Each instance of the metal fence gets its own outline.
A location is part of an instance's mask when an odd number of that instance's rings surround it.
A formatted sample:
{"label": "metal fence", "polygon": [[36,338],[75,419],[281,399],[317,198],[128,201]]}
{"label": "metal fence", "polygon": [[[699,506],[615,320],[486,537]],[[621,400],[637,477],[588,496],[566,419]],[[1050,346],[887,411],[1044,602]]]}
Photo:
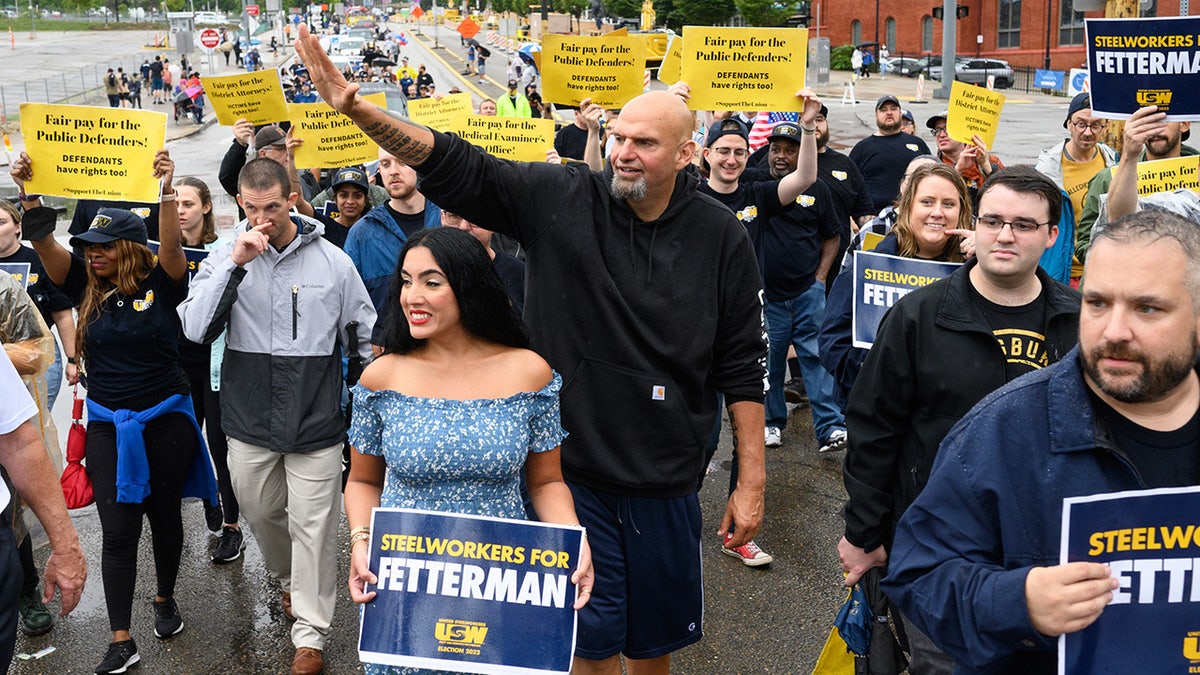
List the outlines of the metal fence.
{"label": "metal fence", "polygon": [[[109,68],[121,68],[132,77],[140,77],[139,68],[145,58],[145,54],[134,54],[100,63],[92,64],[36,79],[31,78],[18,83],[0,85],[0,112],[11,128],[15,128],[19,119],[19,105],[26,102],[75,104],[80,105],[109,105],[104,91],[103,80]],[[142,95],[143,104],[149,98],[149,91],[143,88]]]}

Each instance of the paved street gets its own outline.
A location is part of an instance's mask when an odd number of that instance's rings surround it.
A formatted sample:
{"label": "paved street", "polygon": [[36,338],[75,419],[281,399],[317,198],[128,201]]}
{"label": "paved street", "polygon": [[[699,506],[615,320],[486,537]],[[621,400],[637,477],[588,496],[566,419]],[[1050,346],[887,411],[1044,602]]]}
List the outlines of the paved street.
{"label": "paved street", "polygon": [[[840,475],[841,454],[818,456],[808,409],[796,411],[781,448],[767,450],[767,521],[757,541],[777,559],[769,568],[753,570],[722,554],[715,534],[723,511],[729,477],[730,445],[727,430],[701,494],[705,526],[705,640],[678,653],[674,673],[810,673],[843,595],[834,547],[841,531],[838,512],[844,498]],[[200,503],[185,504],[186,542],[177,596],[187,627],[182,634],[164,643],[152,636],[153,567],[148,534],[142,540],[133,632],[142,656],[141,673],[286,673],[292,654],[287,623],[278,607],[279,588],[267,575],[251,535],[244,559],[228,566],[213,566],[208,557],[216,542],[205,531]],[[100,570],[100,531],[94,507],[72,514],[90,565],[90,579],[79,608],[46,637],[18,640],[17,651],[30,653],[53,645],[56,651],[37,661],[15,662],[14,675],[91,673],[109,641]],[[41,33],[37,50],[20,43],[16,58],[0,57],[0,82],[15,83],[68,61],[66,55],[103,64],[122,55],[141,55],[138,47],[147,37],[140,33],[82,33],[56,37]],[[1007,164],[1032,162],[1039,150],[1065,135],[1061,125],[1068,101],[1035,95],[1012,94],[1001,126],[996,150]],[[828,103],[835,144],[845,148],[874,130],[873,102],[881,93],[894,92],[906,101],[915,94],[916,80],[871,78],[858,88],[858,106],[839,105],[845,73],[834,73],[835,82],[818,89]],[[488,65],[492,83],[458,82],[462,56],[457,36],[445,30],[438,33],[439,49],[433,50],[429,26],[402,51],[415,63],[425,62],[443,93],[456,83],[475,98],[500,95],[505,57],[496,49]],[[169,144],[181,175],[197,175],[212,187],[219,214],[232,214],[235,207],[216,182],[217,167],[231,137],[230,130],[213,124],[172,133]],[[339,599],[333,635],[326,653],[329,674],[361,673],[356,654],[357,612],[344,591]],[[937,102],[911,105],[924,138],[924,119],[944,107]],[[65,439],[70,397],[66,389],[54,414]],[[0,177],[0,191],[12,188],[6,170]],[[344,526],[339,538],[344,552],[347,535]],[[339,578],[346,579],[344,554]]]}

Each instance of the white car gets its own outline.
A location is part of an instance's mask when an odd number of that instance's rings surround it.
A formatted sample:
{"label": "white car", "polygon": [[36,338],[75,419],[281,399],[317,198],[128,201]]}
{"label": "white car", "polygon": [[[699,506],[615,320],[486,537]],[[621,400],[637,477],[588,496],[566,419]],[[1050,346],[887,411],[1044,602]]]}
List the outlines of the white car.
{"label": "white car", "polygon": [[219,25],[228,23],[227,15],[215,12],[202,11],[194,13],[194,21],[196,25]]}

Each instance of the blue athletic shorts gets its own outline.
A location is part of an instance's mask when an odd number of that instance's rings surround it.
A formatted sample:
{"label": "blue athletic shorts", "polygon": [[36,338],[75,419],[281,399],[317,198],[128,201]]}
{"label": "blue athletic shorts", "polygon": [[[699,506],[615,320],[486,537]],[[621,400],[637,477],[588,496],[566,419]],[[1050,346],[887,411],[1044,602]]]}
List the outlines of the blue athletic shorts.
{"label": "blue athletic shorts", "polygon": [[702,639],[703,595],[700,548],[701,516],[697,495],[673,498],[644,498],[617,496],[568,482],[581,524],[586,527],[596,578],[591,600],[580,612],[576,656],[600,661],[620,653],[631,659],[649,659],[668,654]]}

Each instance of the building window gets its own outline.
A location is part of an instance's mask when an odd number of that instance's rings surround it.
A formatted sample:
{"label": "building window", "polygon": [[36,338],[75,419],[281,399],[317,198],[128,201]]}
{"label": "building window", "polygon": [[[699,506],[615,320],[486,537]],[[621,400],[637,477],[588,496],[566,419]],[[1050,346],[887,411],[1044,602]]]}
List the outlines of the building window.
{"label": "building window", "polygon": [[862,23],[858,20],[853,20],[851,27],[851,43],[858,46],[862,41]]}
{"label": "building window", "polygon": [[885,36],[885,44],[889,46],[889,49],[893,48],[898,44],[896,34],[896,19],[889,17],[886,21]]}
{"label": "building window", "polygon": [[997,29],[997,48],[1018,48],[1020,44],[1021,0],[999,0],[999,19]]}
{"label": "building window", "polygon": [[921,47],[922,51],[930,52],[933,48],[933,33],[934,21],[931,16],[926,16],[922,18]]}
{"label": "building window", "polygon": [[1074,0],[1061,0],[1059,38],[1058,42],[1059,46],[1074,45],[1084,45],[1084,14],[1073,9]]}

